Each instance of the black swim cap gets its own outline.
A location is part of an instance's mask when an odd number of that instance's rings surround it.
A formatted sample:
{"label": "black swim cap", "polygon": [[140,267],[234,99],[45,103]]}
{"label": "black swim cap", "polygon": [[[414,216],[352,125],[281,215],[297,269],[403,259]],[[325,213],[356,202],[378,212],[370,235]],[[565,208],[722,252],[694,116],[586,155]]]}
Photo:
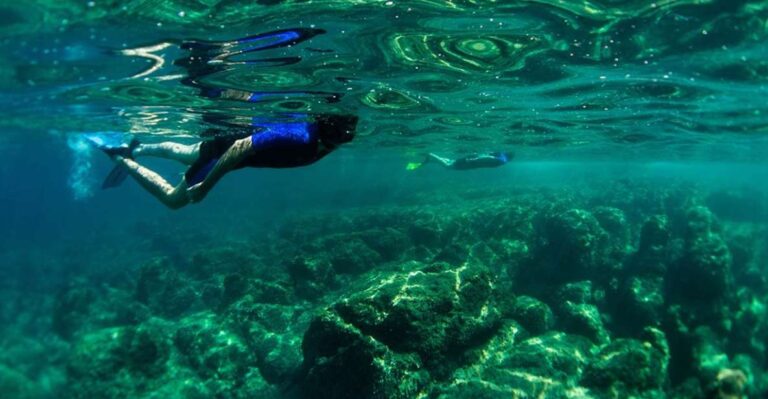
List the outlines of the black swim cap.
{"label": "black swim cap", "polygon": [[319,136],[323,143],[335,146],[351,141],[355,135],[358,117],[353,115],[319,115],[316,120]]}

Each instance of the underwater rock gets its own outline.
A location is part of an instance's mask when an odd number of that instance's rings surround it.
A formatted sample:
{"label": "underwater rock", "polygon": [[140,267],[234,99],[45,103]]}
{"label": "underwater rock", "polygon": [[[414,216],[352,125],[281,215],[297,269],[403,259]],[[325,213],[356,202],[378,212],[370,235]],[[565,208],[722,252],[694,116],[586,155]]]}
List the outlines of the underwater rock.
{"label": "underwater rock", "polygon": [[[284,399],[285,397],[284,393],[276,386],[267,382],[262,376],[260,371],[256,369],[250,369],[248,373],[245,376],[242,385],[238,386],[235,394],[231,395],[235,399],[248,399],[252,398],[265,399]],[[208,395],[200,398],[203,399],[209,398],[213,395]]]}
{"label": "underwater rock", "polygon": [[302,337],[310,320],[311,313],[306,311],[302,306],[295,303],[286,305],[276,304],[253,291],[229,306],[223,316],[222,324],[229,330],[237,332],[253,357],[263,379],[272,384],[282,384],[298,370],[302,362],[301,345]]}
{"label": "underwater rock", "polygon": [[693,326],[704,324],[721,326],[719,328],[727,329],[729,306],[729,299],[733,297],[733,278],[731,270],[732,258],[729,248],[718,232],[719,228],[713,216],[706,208],[700,206],[689,209],[686,214],[683,255],[678,261],[671,265],[665,278],[666,288],[665,296],[673,303],[681,303],[688,307],[686,324]]}
{"label": "underwater rock", "polygon": [[455,243],[451,243],[442,248],[432,259],[433,262],[444,262],[454,266],[458,266],[466,262],[469,254],[469,250],[464,246]]}
{"label": "underwater rock", "polygon": [[647,219],[643,224],[641,231],[638,252],[648,252],[659,253],[668,245],[671,235],[669,224],[667,217],[663,215],[654,215]]}
{"label": "underwater rock", "polygon": [[533,264],[531,249],[531,245],[526,242],[518,240],[507,240],[505,239],[498,243],[490,242],[497,254],[500,254],[499,265],[489,265],[490,269],[502,276],[506,275],[510,279],[514,281],[518,280],[518,276],[522,273],[527,273],[526,267]]}
{"label": "underwater rock", "polygon": [[374,268],[381,263],[381,258],[379,254],[373,250],[362,240],[358,238],[354,238],[345,240],[332,247],[334,251],[330,251],[329,256],[330,261],[333,268],[336,273],[347,274],[358,274]]}
{"label": "underwater rock", "polygon": [[4,398],[23,399],[36,399],[46,397],[43,392],[43,390],[38,387],[36,383],[17,371],[6,366],[7,365],[0,364],[0,393]]}
{"label": "underwater rock", "polygon": [[366,230],[360,234],[361,239],[371,248],[377,252],[383,261],[392,261],[402,259],[407,253],[411,246],[408,236],[395,228],[388,227],[382,229]]}
{"label": "underwater rock", "polygon": [[326,311],[313,320],[305,335],[302,345],[304,356],[304,369],[298,389],[302,397],[316,399],[334,399],[381,398],[404,399],[417,397],[427,383],[429,376],[424,369],[418,356],[413,354],[395,352],[379,341],[361,332],[358,328],[344,320],[332,311]]}
{"label": "underwater rock", "polygon": [[466,398],[481,399],[514,398],[520,391],[512,387],[505,386],[500,384],[492,384],[482,378],[466,378],[461,374],[459,380],[449,385],[445,386],[436,387],[432,396],[438,399]]}
{"label": "underwater rock", "polygon": [[254,256],[242,248],[226,247],[216,247],[198,251],[192,256],[191,263],[188,270],[191,276],[201,279],[205,279],[218,274],[235,274],[250,275],[256,270],[259,264]]}
{"label": "underwater rock", "polygon": [[135,328],[126,328],[121,336],[123,343],[116,354],[125,360],[125,363],[130,370],[143,373],[148,376],[154,376],[162,373],[169,353],[168,343],[166,338],[165,331],[150,324],[143,324]]}
{"label": "underwater rock", "polygon": [[641,228],[639,245],[637,251],[628,263],[627,270],[630,275],[641,276],[664,276],[670,263],[674,261],[674,245],[672,242],[672,235],[667,217],[662,215],[654,215],[646,220]]}
{"label": "underwater rock", "polygon": [[665,299],[663,294],[664,286],[664,277],[629,277],[620,287],[612,314],[615,320],[615,328],[632,333],[638,331],[647,326],[660,326],[664,310]]}
{"label": "underwater rock", "polygon": [[252,280],[249,292],[253,297],[255,301],[259,303],[291,305],[296,303],[296,297],[287,282],[281,281],[273,282],[261,281],[263,280]]}
{"label": "underwater rock", "polygon": [[239,300],[247,295],[250,296],[249,300],[258,303],[265,303],[289,305],[296,302],[293,290],[287,283],[278,281],[272,282],[259,279],[248,279],[241,275],[237,274],[232,274],[225,276],[222,285],[220,307],[221,309]]}
{"label": "underwater rock", "polygon": [[741,399],[745,397],[746,392],[747,376],[741,370],[735,369],[723,369],[718,372],[716,379],[715,386],[712,393],[712,396],[717,399]]}
{"label": "underwater rock", "polygon": [[106,328],[85,334],[74,344],[67,371],[71,378],[81,381],[92,378],[97,382],[110,379],[125,363],[117,356],[126,328]]}
{"label": "underwater rock", "polygon": [[503,204],[499,209],[489,209],[489,215],[476,214],[477,225],[474,229],[482,240],[487,240],[491,238],[506,240],[528,242],[531,240],[534,234],[534,226],[533,221],[536,211],[531,206],[513,203]]}
{"label": "underwater rock", "polygon": [[249,287],[249,283],[246,278],[239,274],[230,274],[225,276],[222,283],[223,287],[221,295],[221,305],[225,306],[237,300],[245,294]]}
{"label": "underwater rock", "polygon": [[589,280],[583,280],[564,284],[558,288],[555,298],[557,303],[571,302],[577,304],[585,304],[594,302],[593,289],[593,283]]}
{"label": "underwater rock", "polygon": [[416,352],[426,367],[439,374],[453,367],[451,359],[455,359],[462,351],[488,339],[500,322],[499,311],[494,303],[492,279],[486,269],[466,265],[455,268],[442,264],[432,264],[421,269],[382,278],[363,291],[352,295],[336,303],[332,308],[343,319],[397,352]]}
{"label": "underwater rock", "polygon": [[[592,212],[602,228],[610,235],[610,239],[618,244],[625,246],[629,245],[629,226],[624,213],[622,210],[614,207],[598,206]],[[624,252],[625,248],[618,248],[620,250]]]}
{"label": "underwater rock", "polygon": [[148,306],[156,314],[171,318],[180,316],[194,305],[198,298],[191,286],[191,282],[182,278],[167,259],[163,258],[147,263],[141,267],[135,291],[136,300]]}
{"label": "underwater rock", "polygon": [[591,304],[579,304],[568,301],[558,307],[558,325],[560,329],[568,333],[581,335],[588,338],[593,342],[597,344],[606,343],[609,339],[609,335],[605,328],[601,318],[601,314],[597,307]]}
{"label": "underwater rock", "polygon": [[673,240],[667,216],[661,215],[655,215],[646,219],[641,228],[638,250],[627,260],[625,271],[621,278],[617,289],[609,292],[609,309],[614,320],[612,328],[624,333],[635,334],[647,326],[661,326],[664,311],[666,282],[665,278],[670,264],[676,262],[679,256],[679,240]]}
{"label": "underwater rock", "polygon": [[444,264],[433,264],[408,272],[374,275],[366,288],[335,303],[312,322],[304,337],[303,347],[306,375],[304,386],[306,390],[325,380],[326,387],[333,377],[338,380],[325,397],[369,397],[389,392],[392,396],[375,396],[380,397],[413,397],[423,384],[427,371],[436,378],[444,377],[463,362],[464,351],[488,340],[499,325],[499,312],[493,302],[493,289],[489,274],[483,268],[468,266],[452,268]]}
{"label": "underwater rock", "polygon": [[82,398],[105,397],[123,397],[127,395],[140,395],[142,391],[149,388],[143,381],[153,381],[165,373],[167,360],[169,359],[170,347],[167,337],[167,328],[161,324],[150,322],[137,327],[106,328],[84,335],[75,343],[67,367],[68,378],[75,383],[67,386],[65,397]]}
{"label": "underwater rock", "polygon": [[526,335],[522,327],[513,321],[507,321],[501,326],[496,334],[485,344],[471,350],[472,362],[465,366],[457,369],[447,381],[435,383],[429,397],[447,398],[482,398],[513,397],[516,385],[514,381],[508,386],[502,382],[510,380],[508,376],[498,378],[508,371],[504,368],[499,369],[500,365],[507,359],[514,347]]}
{"label": "underwater rock", "polygon": [[498,368],[504,369],[519,383],[523,383],[528,386],[517,387],[523,392],[535,397],[535,392],[546,390],[550,386],[575,387],[580,378],[594,347],[588,340],[580,336],[567,334],[560,332],[551,332],[540,336],[529,338],[519,343],[506,353]]}
{"label": "underwater rock", "polygon": [[610,273],[615,272],[621,267],[623,259],[627,256],[631,248],[630,228],[624,212],[619,209],[611,207],[600,206],[593,209],[593,215],[607,235],[605,257],[605,262],[604,266],[609,269],[601,271]]}
{"label": "underwater rock", "polygon": [[581,383],[585,386],[604,392],[624,392],[623,396],[657,391],[654,396],[662,396],[662,390],[666,382],[670,354],[664,333],[654,328],[647,328],[644,332],[643,341],[632,339],[618,339],[603,347],[595,357],[586,367]]}
{"label": "underwater rock", "polygon": [[711,236],[701,237],[688,243],[685,255],[675,267],[670,283],[670,291],[676,296],[687,299],[705,302],[711,302],[723,298],[728,295],[732,284],[732,276],[730,272],[731,257],[728,247],[720,237]]}
{"label": "underwater rock", "polygon": [[71,339],[76,331],[84,326],[89,315],[90,308],[97,296],[95,291],[90,287],[83,283],[79,283],[70,286],[60,292],[56,297],[54,301],[52,316],[52,325],[53,331],[63,338],[67,339]]}
{"label": "underwater rock", "polygon": [[484,345],[472,350],[474,358],[471,364],[456,370],[448,381],[435,383],[430,396],[444,399],[455,398],[484,398],[517,397],[557,398],[570,397],[569,393],[581,392],[578,397],[586,397],[583,389],[575,385],[582,368],[584,360],[589,357],[590,345],[586,339],[579,337],[570,337],[561,333],[546,334],[540,337],[525,339],[527,335],[521,327],[514,322],[505,322],[493,338]]}
{"label": "underwater rock", "polygon": [[202,284],[200,290],[200,300],[204,308],[211,309],[215,308],[220,307],[222,301],[223,291],[223,287],[211,281]]}
{"label": "underwater rock", "polygon": [[407,228],[408,235],[415,246],[422,246],[434,248],[439,246],[442,242],[443,233],[435,220],[439,216],[435,215],[432,215],[432,219],[428,220],[422,218],[414,220]]}
{"label": "underwater rock", "polygon": [[677,399],[706,398],[706,396],[699,380],[695,378],[691,377],[667,389],[666,393],[667,393],[666,397],[670,399]]}
{"label": "underwater rock", "polygon": [[183,363],[193,370],[203,380],[213,379],[226,381],[230,386],[239,384],[244,378],[249,369],[256,366],[255,359],[239,336],[228,329],[217,321],[214,314],[206,312],[190,316],[180,320],[180,326],[173,335],[173,344],[183,358]]}
{"label": "underwater rock", "polygon": [[252,346],[257,358],[257,362],[260,373],[266,381],[272,384],[280,384],[284,383],[294,376],[299,369],[303,361],[301,350],[301,335],[293,331],[286,333],[265,331],[263,334],[254,334],[251,332],[253,342]]}
{"label": "underwater rock", "polygon": [[[721,225],[691,192],[626,193],[635,197],[602,201],[575,190],[513,198],[506,191],[459,194],[460,204],[432,205],[436,198],[423,196],[431,205],[403,206],[345,214],[312,215],[280,231],[276,240],[240,248],[210,248],[195,254],[189,271],[159,260],[140,268],[137,285],[75,284],[55,299],[53,326],[72,343],[71,358],[65,341],[57,357],[66,359],[68,383],[62,398],[127,397],[244,398],[526,398],[759,398],[768,390],[767,355],[766,280],[762,269],[768,248],[764,245],[765,227],[732,222]],[[29,367],[13,369],[33,382]],[[0,364],[12,366],[13,352],[8,351]]]}
{"label": "underwater rock", "polygon": [[556,315],[558,321],[557,328],[565,332],[584,336],[598,344],[607,342],[609,335],[604,326],[601,313],[594,303],[597,295],[593,292],[593,285],[590,280],[566,283],[558,289],[554,298]]}
{"label": "underwater rock", "polygon": [[696,341],[694,352],[694,359],[697,376],[704,384],[708,397],[722,399],[733,399],[751,396],[757,392],[765,393],[768,386],[761,386],[760,375],[764,373],[762,368],[750,355],[740,354],[735,356],[731,359],[726,350],[725,343],[710,329],[706,327],[698,327],[694,333]]}
{"label": "underwater rock", "polygon": [[294,288],[295,295],[300,298],[312,300],[321,296],[327,292],[338,288],[339,283],[336,278],[336,274],[331,264],[326,258],[322,257],[297,256],[288,261],[285,265]]}
{"label": "underwater rock", "polygon": [[0,329],[0,334],[3,338],[0,342],[0,397],[16,397],[10,394],[16,392],[20,397],[28,397],[26,392],[35,392],[40,393],[31,397],[38,398],[55,397],[55,393],[67,382],[65,366],[68,358],[71,344],[47,332],[45,339],[30,333],[31,330],[20,330],[14,331],[2,328],[9,326],[5,324]]}
{"label": "underwater rock", "polygon": [[101,328],[130,325],[134,325],[150,317],[149,310],[141,306],[137,306],[130,292],[122,289],[111,288],[105,285],[96,289],[83,283],[77,283],[66,288],[57,295],[54,301],[51,321],[53,331],[64,339],[71,340],[81,331],[90,331]]}
{"label": "underwater rock", "polygon": [[727,243],[732,256],[732,271],[735,285],[739,287],[745,287],[757,292],[768,292],[768,274],[764,272],[759,259],[763,259],[768,251],[768,245],[762,248],[756,247],[754,243],[764,242],[768,236],[768,230],[764,227],[758,227],[752,224],[739,223],[727,225],[723,232],[723,237]]}
{"label": "underwater rock", "polygon": [[754,294],[747,290],[740,290],[738,293],[738,306],[733,316],[733,325],[728,336],[729,350],[735,353],[749,353],[753,359],[759,362],[763,362],[768,361],[768,340],[763,338],[768,336],[768,319],[766,315],[768,311],[768,306]]}
{"label": "underwater rock", "polygon": [[601,268],[607,262],[604,258],[606,250],[607,234],[593,215],[585,210],[579,209],[571,209],[566,211],[544,217],[541,234],[542,242],[538,252],[540,257],[548,267],[548,277],[554,281],[571,281],[586,278],[603,278],[606,276],[598,276],[593,273]]}
{"label": "underwater rock", "polygon": [[694,330],[691,338],[692,340],[693,369],[698,377],[704,381],[714,381],[716,376],[719,371],[730,366],[730,360],[725,348],[725,341],[715,333],[711,328],[704,326],[700,326]]}
{"label": "underwater rock", "polygon": [[492,245],[498,248],[500,244],[496,243],[490,243],[481,241],[469,247],[466,253],[465,261],[472,264],[483,265],[487,267],[493,273],[497,275],[502,274],[506,274],[506,266],[507,260],[502,258],[493,248]]}
{"label": "underwater rock", "polygon": [[521,296],[516,298],[509,316],[523,327],[532,335],[540,335],[552,329],[554,325],[555,321],[553,312],[547,304],[534,298],[526,296]]}
{"label": "underwater rock", "polygon": [[684,237],[688,240],[694,240],[700,237],[709,235],[710,234],[719,234],[720,228],[715,216],[712,213],[707,207],[698,205],[700,206],[693,206],[685,210],[684,231]]}

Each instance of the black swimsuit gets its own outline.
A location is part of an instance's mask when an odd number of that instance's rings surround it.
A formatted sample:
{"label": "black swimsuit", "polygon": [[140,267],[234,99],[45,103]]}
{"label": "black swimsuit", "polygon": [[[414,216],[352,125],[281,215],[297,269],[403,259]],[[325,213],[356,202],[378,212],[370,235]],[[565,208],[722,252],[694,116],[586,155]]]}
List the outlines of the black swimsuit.
{"label": "black swimsuit", "polygon": [[451,168],[459,170],[465,170],[479,168],[488,168],[497,167],[506,164],[508,161],[508,157],[502,153],[493,153],[489,154],[472,155],[462,158],[456,159],[451,166]]}
{"label": "black swimsuit", "polygon": [[[284,168],[308,165],[318,160],[328,153],[322,150],[318,136],[318,127],[316,123],[304,122],[292,122],[288,123],[262,123],[258,126],[261,130],[250,135],[252,145],[251,154],[234,168],[253,167]],[[235,137],[219,137],[201,143],[198,160],[192,164],[185,174],[185,179],[188,185],[192,186],[201,182],[205,179],[221,157],[239,138]]]}

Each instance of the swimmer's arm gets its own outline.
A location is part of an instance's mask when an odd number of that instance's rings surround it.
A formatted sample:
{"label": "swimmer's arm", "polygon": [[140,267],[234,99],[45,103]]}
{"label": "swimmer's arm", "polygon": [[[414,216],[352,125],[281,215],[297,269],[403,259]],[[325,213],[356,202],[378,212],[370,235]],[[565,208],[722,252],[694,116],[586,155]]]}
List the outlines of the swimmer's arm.
{"label": "swimmer's arm", "polygon": [[252,147],[251,137],[249,136],[235,141],[229,149],[223,154],[203,181],[189,188],[188,193],[192,202],[198,202],[204,198],[207,194],[223,176],[234,168],[244,160],[249,154]]}

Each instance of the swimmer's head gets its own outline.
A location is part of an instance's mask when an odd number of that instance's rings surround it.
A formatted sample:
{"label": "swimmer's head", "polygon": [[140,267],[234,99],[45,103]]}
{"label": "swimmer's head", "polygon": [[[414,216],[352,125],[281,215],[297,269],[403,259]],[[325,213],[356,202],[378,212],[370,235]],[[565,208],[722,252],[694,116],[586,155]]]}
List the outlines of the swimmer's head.
{"label": "swimmer's head", "polygon": [[358,118],[352,115],[319,115],[316,119],[319,137],[323,144],[332,148],[352,140],[355,135]]}

